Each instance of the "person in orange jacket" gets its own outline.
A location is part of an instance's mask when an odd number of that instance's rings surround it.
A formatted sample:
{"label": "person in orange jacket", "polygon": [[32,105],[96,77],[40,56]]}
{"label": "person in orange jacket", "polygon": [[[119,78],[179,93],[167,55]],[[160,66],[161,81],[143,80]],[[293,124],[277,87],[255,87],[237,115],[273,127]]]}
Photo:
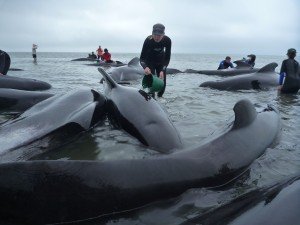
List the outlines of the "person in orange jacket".
{"label": "person in orange jacket", "polygon": [[97,57],[98,59],[101,58],[102,54],[103,56],[103,51],[100,45],[99,47],[96,51],[97,53]]}

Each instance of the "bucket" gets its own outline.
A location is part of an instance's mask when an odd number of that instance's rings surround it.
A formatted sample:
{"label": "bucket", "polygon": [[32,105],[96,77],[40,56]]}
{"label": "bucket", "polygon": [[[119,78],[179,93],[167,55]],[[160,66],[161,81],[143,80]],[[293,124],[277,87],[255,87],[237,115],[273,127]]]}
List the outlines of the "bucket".
{"label": "bucket", "polygon": [[156,76],[154,75],[146,75],[143,77],[142,84],[143,88],[149,88],[149,91],[153,93],[154,92],[158,92],[162,90],[164,86],[164,81]]}

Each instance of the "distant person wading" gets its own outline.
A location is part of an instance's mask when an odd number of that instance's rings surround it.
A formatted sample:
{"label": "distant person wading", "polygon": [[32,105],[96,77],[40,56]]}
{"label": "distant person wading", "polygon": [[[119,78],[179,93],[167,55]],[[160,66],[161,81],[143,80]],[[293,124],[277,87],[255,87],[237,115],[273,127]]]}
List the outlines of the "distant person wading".
{"label": "distant person wading", "polygon": [[[170,60],[171,52],[171,39],[165,35],[165,29],[164,25],[160,24],[155,24],[153,27],[152,35],[148,36],[144,42],[140,58],[140,62],[143,68],[146,75],[152,75],[150,74],[156,75],[160,78],[164,80],[164,86],[162,90],[158,93],[158,97],[162,96],[165,90],[166,86],[166,69],[169,64]],[[154,93],[151,94],[154,96]]]}
{"label": "distant person wading", "polygon": [[34,60],[35,63],[37,60],[37,55],[36,50],[38,47],[38,45],[34,44],[32,46],[32,56]]}

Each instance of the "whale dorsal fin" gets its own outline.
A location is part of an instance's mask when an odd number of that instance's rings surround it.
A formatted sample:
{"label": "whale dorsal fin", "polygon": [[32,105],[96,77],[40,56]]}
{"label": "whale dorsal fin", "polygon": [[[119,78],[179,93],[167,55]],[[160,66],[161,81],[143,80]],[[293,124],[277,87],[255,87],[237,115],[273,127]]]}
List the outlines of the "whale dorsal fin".
{"label": "whale dorsal fin", "polygon": [[111,89],[117,87],[118,84],[112,79],[112,78],[103,68],[99,67],[98,70],[102,75],[104,79],[107,83]]}
{"label": "whale dorsal fin", "polygon": [[235,114],[235,119],[233,127],[233,129],[238,129],[246,126],[252,123],[255,119],[257,115],[257,113],[254,106],[253,105],[248,99],[244,99],[239,101],[235,104],[235,105],[233,109]]}
{"label": "whale dorsal fin", "polygon": [[236,67],[248,68],[252,68],[250,65],[242,60],[238,60],[233,62],[238,66]]}
{"label": "whale dorsal fin", "polygon": [[269,64],[268,64],[260,69],[259,70],[257,73],[273,72],[275,71],[275,69],[278,65],[278,64],[274,62]]}
{"label": "whale dorsal fin", "polygon": [[129,67],[135,67],[139,66],[140,59],[137,57],[135,57],[131,60],[130,61],[128,64]]}

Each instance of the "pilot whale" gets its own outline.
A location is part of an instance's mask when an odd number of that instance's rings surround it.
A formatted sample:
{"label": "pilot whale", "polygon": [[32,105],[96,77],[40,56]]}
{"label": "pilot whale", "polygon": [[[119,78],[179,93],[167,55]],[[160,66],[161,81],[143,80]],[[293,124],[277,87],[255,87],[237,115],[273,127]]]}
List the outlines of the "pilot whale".
{"label": "pilot whale", "polygon": [[265,151],[274,141],[280,128],[280,120],[277,110],[270,106],[257,113],[252,103],[247,100],[241,100],[234,106],[235,120],[221,133],[204,141],[198,146],[178,152],[167,155],[152,157],[145,159],[131,159],[104,161],[33,161],[0,163],[0,222],[5,223],[39,224],[67,222],[92,218],[103,215],[109,215],[138,208],[159,200],[168,199],[178,196],[190,188],[213,187],[223,185],[235,179],[248,170],[249,165]]}
{"label": "pilot whale", "polygon": [[244,74],[248,74],[257,72],[260,69],[256,68],[253,68],[248,64],[244,62],[239,60],[234,62],[237,66],[233,68],[224,69],[218,70],[198,70],[188,69],[184,72],[187,73],[195,73],[208,75],[227,76],[234,76]]}
{"label": "pilot whale", "polygon": [[181,224],[182,225],[210,224],[235,225],[280,225],[284,224],[289,225],[300,224],[300,218],[299,214],[300,202],[299,198],[300,194],[300,175],[290,178],[275,184],[269,185],[246,193],[226,204],[200,216],[189,220]]}
{"label": "pilot whale", "polygon": [[102,68],[97,68],[106,81],[105,92],[107,100],[106,108],[108,117],[110,120],[112,125],[123,129],[130,134],[138,139],[143,144],[162,152],[167,152],[173,149],[182,148],[182,142],[179,134],[167,114],[158,102],[145,92],[135,88],[122,86],[116,83]]}
{"label": "pilot whale", "polygon": [[37,80],[35,79],[23,78],[5,75],[6,76],[0,76],[0,88],[6,88],[22,90],[34,91],[37,90],[46,90],[51,88],[51,86],[49,83],[42,81]]}
{"label": "pilot whale", "polygon": [[[1,145],[0,150],[0,162],[8,161],[25,160],[42,153],[48,150],[47,145],[51,145],[53,140],[50,139],[48,144],[42,143],[44,145],[35,148],[27,147],[27,145],[34,143],[39,140],[48,136],[48,135],[55,136],[55,132],[58,132],[62,130],[67,130],[74,135],[87,130],[92,127],[106,116],[104,107],[105,103],[105,97],[94,90],[86,89],[88,90],[83,89],[60,96],[54,96],[43,101],[37,104],[17,117],[0,125],[0,141]],[[65,135],[68,135],[68,132],[61,132]]]}
{"label": "pilot whale", "polygon": [[41,101],[53,96],[53,94],[49,93],[33,91],[28,91],[12,89],[0,88],[0,114],[1,112],[10,113],[19,113],[24,111]]}
{"label": "pilot whale", "polygon": [[[137,57],[135,57],[126,65],[115,68],[110,71],[109,72],[110,76],[117,82],[131,81],[140,79],[145,75],[143,67],[140,64],[140,59]],[[174,74],[181,73],[183,72],[179,70],[174,68],[166,68],[166,74]]]}
{"label": "pilot whale", "polygon": [[236,90],[248,90],[255,89],[266,90],[272,87],[276,87],[278,84],[278,75],[275,71],[275,68],[279,65],[276,63],[271,63],[265,66],[255,73],[245,75],[241,75],[229,78],[226,78],[222,80],[218,81],[208,81],[201,84],[200,87],[209,87],[213,89],[233,91]]}

